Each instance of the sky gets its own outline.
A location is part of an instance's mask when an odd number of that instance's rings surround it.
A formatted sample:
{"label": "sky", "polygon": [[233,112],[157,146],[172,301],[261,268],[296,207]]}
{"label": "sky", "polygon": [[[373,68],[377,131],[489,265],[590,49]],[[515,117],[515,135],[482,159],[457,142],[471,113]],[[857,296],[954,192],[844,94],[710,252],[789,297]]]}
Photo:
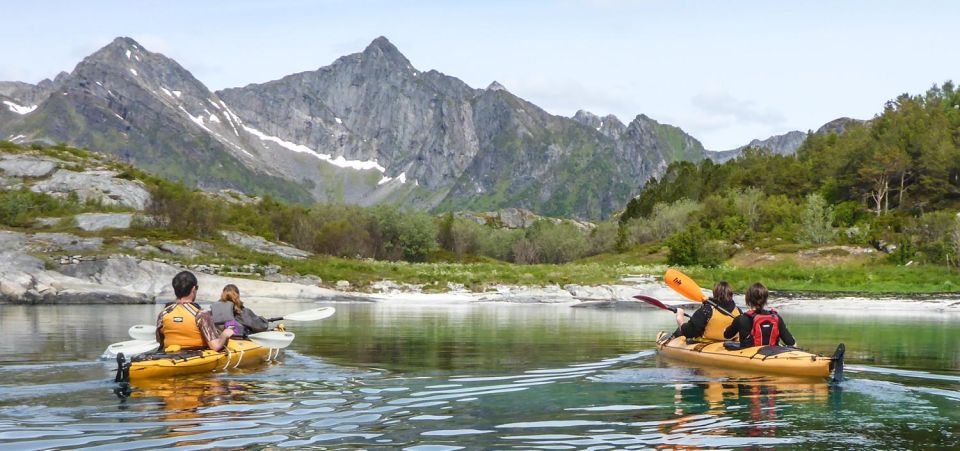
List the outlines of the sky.
{"label": "sky", "polygon": [[267,1],[32,1],[0,0],[0,79],[36,82],[73,68],[82,58],[119,36],[130,36],[150,50],[172,57],[213,90],[263,82],[328,65],[340,56],[361,51],[377,36],[386,36],[420,70],[435,69],[481,89],[495,80],[553,114],[571,116],[580,108],[600,115],[615,114],[626,124],[639,113],[682,128],[712,150],[724,150],[793,130],[807,131],[841,116],[868,119],[881,111],[885,102],[903,93],[920,94],[934,84],[960,77],[960,59],[955,55],[960,37],[960,1],[662,1],[658,0],[452,1],[277,0]]}

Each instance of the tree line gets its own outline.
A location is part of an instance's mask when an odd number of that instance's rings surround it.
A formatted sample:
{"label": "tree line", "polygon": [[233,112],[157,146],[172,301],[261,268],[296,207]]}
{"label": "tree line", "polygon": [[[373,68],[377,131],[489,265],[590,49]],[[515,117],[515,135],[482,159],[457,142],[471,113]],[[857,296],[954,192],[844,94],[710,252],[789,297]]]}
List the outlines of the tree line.
{"label": "tree line", "polygon": [[902,95],[887,103],[882,112],[869,121],[849,124],[842,133],[810,133],[795,155],[777,155],[763,148],[746,148],[739,157],[719,165],[710,160],[671,163],[662,177],[649,181],[639,195],[629,202],[619,220],[619,244],[620,249],[655,240],[665,240],[677,256],[684,255],[683,243],[697,243],[705,255],[691,258],[700,263],[714,263],[724,252],[711,242],[739,243],[767,239],[777,239],[800,243],[844,243],[863,244],[894,243],[899,250],[892,258],[898,261],[909,260],[956,264],[960,239],[956,213],[960,202],[960,93],[951,81],[933,87],[922,95]]}

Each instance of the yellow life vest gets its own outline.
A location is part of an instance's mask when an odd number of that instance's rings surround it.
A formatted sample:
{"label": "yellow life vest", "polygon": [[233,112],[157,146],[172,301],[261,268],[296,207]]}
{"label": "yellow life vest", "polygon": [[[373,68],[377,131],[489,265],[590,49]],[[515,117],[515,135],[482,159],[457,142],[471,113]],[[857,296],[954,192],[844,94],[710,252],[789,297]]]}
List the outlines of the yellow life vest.
{"label": "yellow life vest", "polygon": [[733,322],[735,317],[739,317],[740,313],[739,309],[733,309],[731,313],[734,318],[732,318],[718,311],[716,307],[714,307],[711,316],[706,325],[703,336],[705,339],[721,341],[725,340],[724,336],[724,332]]}
{"label": "yellow life vest", "polygon": [[163,347],[168,347],[172,345],[177,345],[183,348],[189,348],[204,347],[205,345],[201,332],[198,326],[196,317],[200,312],[200,308],[195,304],[176,303],[166,308],[162,318]]}

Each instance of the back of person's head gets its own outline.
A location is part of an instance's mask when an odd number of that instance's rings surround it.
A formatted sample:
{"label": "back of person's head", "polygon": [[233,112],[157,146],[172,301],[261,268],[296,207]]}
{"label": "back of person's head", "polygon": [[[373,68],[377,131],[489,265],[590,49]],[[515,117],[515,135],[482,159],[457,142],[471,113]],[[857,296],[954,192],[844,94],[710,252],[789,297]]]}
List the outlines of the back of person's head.
{"label": "back of person's head", "polygon": [[240,298],[239,288],[233,284],[229,284],[224,287],[220,298],[220,302],[229,302],[233,304],[233,309],[236,315],[242,314],[243,308],[243,304]]}
{"label": "back of person's head", "polygon": [[767,304],[768,298],[768,290],[762,283],[754,283],[748,290],[746,294],[746,302],[748,305],[756,310],[760,310]]}
{"label": "back of person's head", "polygon": [[192,273],[188,271],[183,271],[174,276],[172,283],[176,297],[179,299],[183,298],[189,295],[194,288],[197,287],[198,283],[196,276]]}
{"label": "back of person's head", "polygon": [[713,299],[718,302],[727,303],[733,301],[733,292],[732,288],[728,282],[724,281],[719,281],[721,282],[716,283],[713,289]]}

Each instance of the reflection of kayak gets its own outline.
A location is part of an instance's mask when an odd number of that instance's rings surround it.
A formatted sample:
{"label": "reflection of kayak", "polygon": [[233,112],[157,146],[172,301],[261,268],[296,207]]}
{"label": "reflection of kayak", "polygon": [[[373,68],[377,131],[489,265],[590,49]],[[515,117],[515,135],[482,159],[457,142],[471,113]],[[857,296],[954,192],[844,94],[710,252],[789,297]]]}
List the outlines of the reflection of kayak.
{"label": "reflection of kayak", "polygon": [[764,346],[741,349],[727,349],[724,342],[714,341],[689,341],[684,337],[676,337],[664,344],[659,344],[666,332],[659,332],[657,339],[659,353],[673,359],[710,366],[730,368],[744,371],[769,374],[779,374],[803,377],[827,377],[834,373],[833,379],[839,381],[842,377],[844,346],[840,344],[832,357],[826,357],[787,347],[775,346]]}
{"label": "reflection of kayak", "polygon": [[174,353],[154,353],[135,356],[128,362],[122,356],[118,356],[117,382],[122,382],[171,377],[191,374],[206,373],[236,368],[244,368],[257,365],[275,358],[280,350],[272,350],[247,339],[231,339],[224,350],[218,351],[208,350],[187,350]]}

